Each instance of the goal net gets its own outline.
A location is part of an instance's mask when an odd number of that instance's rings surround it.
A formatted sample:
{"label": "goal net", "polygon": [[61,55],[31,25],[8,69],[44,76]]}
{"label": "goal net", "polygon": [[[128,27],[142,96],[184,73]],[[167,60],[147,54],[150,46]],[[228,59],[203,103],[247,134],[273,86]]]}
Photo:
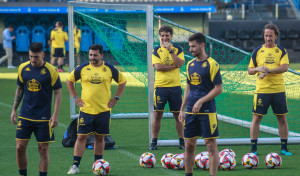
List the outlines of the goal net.
{"label": "goal net", "polygon": [[[104,61],[112,64],[125,74],[128,79],[126,89],[117,105],[112,111],[112,118],[144,118],[149,120],[149,142],[151,138],[151,123],[153,116],[153,85],[154,71],[151,59],[152,52],[153,47],[159,45],[159,37],[158,30],[160,25],[168,25],[172,27],[174,32],[172,43],[181,46],[185,54],[186,63],[193,58],[189,52],[188,39],[195,31],[153,14],[153,8],[149,5],[118,5],[95,3],[87,3],[69,2],[69,24],[70,48],[74,47],[73,38],[73,26],[76,25],[81,31],[82,38],[80,55],[81,61],[88,62],[88,47],[92,44],[102,44],[104,47]],[[207,53],[213,58],[220,63],[221,72],[223,80],[223,93],[216,98],[218,112],[220,139],[218,139],[218,144],[250,144],[249,129],[252,118],[252,108],[256,77],[247,75],[247,69],[251,54],[207,36]],[[289,72],[284,74],[287,92],[287,99],[289,112],[288,116],[289,130],[289,142],[300,142],[300,121],[298,117],[300,113],[300,77],[297,71]],[[159,138],[158,145],[178,145],[176,129],[174,120],[166,104]],[[261,123],[261,132],[259,137],[265,140],[259,140],[259,143],[279,143],[277,121],[271,109]],[[183,90],[186,86],[186,64],[180,68],[182,86]],[[74,68],[77,63],[74,58],[74,51],[70,50],[70,71]],[[74,118],[78,112],[72,98],[70,98],[71,114]],[[111,92],[115,92],[117,88],[117,84],[113,83]],[[198,144],[204,144],[203,140],[198,140]],[[80,85],[75,87],[80,92]]]}

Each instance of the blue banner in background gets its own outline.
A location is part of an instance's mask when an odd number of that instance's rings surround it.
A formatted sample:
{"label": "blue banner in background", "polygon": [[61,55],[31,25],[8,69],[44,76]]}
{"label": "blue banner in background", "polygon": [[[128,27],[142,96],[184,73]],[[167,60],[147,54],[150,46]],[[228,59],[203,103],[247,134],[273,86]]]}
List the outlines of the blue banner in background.
{"label": "blue banner in background", "polygon": [[[0,7],[0,13],[11,13],[16,14],[39,13],[48,14],[67,13],[67,7]],[[183,7],[177,6],[173,6],[168,7],[154,7],[154,11],[157,13],[198,13],[215,12],[215,6],[181,6]],[[85,8],[74,8],[79,11],[84,12],[88,12],[93,13],[97,12],[98,13],[126,13],[132,12],[130,11],[121,10],[101,9],[94,9],[88,10]]]}

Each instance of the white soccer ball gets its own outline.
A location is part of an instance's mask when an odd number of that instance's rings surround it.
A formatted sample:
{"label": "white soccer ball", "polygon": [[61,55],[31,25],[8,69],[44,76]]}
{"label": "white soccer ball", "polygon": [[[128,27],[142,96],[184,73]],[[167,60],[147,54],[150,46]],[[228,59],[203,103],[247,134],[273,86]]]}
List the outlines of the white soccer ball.
{"label": "white soccer ball", "polygon": [[250,169],[256,169],[254,168],[258,167],[259,163],[259,159],[255,154],[251,153],[248,153],[244,155],[242,159],[242,164],[245,168]]}
{"label": "white soccer ball", "polygon": [[228,153],[234,157],[235,159],[236,157],[236,156],[235,152],[231,149],[223,149],[223,150],[219,152],[219,157],[221,158],[224,154]]}
{"label": "white soccer ball", "polygon": [[92,170],[93,168],[93,172],[96,176],[97,175],[103,176],[108,174],[110,170],[110,166],[108,162],[102,159],[98,159],[100,160],[96,160],[93,165]]}
{"label": "white soccer ball", "polygon": [[233,170],[235,168],[236,164],[236,160],[233,156],[228,153],[224,155],[220,158],[220,168],[224,170]]}
{"label": "white soccer ball", "polygon": [[209,170],[209,156],[207,155],[203,155],[200,153],[196,155],[195,160],[196,167],[204,170]]}
{"label": "white soccer ball", "polygon": [[273,153],[268,153],[270,154],[266,155],[265,159],[265,163],[267,167],[267,168],[276,169],[274,168],[279,168],[281,166],[282,162],[282,160],[279,154],[275,153],[271,152]]}
{"label": "white soccer ball", "polygon": [[168,154],[163,155],[161,159],[161,161],[162,167],[167,169],[171,169],[171,165],[169,164],[171,164],[171,160],[174,155],[175,154],[170,153],[166,153]]}
{"label": "white soccer ball", "polygon": [[184,157],[184,155],[180,154],[176,154],[171,158],[171,162],[170,164],[172,168],[177,170],[181,169],[180,170],[185,168]]}
{"label": "white soccer ball", "polygon": [[140,166],[147,168],[153,168],[156,162],[156,160],[155,155],[149,152],[145,152],[147,153],[143,153],[140,158],[139,161]]}

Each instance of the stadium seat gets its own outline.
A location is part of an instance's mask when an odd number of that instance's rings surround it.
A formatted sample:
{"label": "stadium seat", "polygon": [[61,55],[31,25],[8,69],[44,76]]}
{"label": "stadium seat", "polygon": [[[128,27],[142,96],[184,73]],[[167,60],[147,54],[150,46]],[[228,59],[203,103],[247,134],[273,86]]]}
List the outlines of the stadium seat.
{"label": "stadium seat", "polygon": [[34,20],[30,17],[28,17],[24,18],[21,22],[21,25],[23,25],[27,27],[29,31],[30,30],[31,31],[35,25],[36,25]]}
{"label": "stadium seat", "polygon": [[293,47],[292,45],[293,50],[298,51],[300,51],[300,40],[293,40]]}
{"label": "stadium seat", "polygon": [[30,41],[35,42],[39,42],[43,44],[44,50],[45,52],[46,50],[46,32],[44,28],[40,25],[39,25],[35,27],[34,27],[32,31],[32,40]]}
{"label": "stadium seat", "polygon": [[[119,51],[123,51],[124,49],[124,44],[123,46],[124,41],[121,40],[126,38],[121,36],[124,35],[119,30],[113,29],[111,29],[110,32],[110,38],[112,46],[112,48],[113,46],[115,50]],[[122,29],[122,27],[118,26],[115,27]]]}
{"label": "stadium seat", "polygon": [[235,31],[233,30],[226,30],[225,33],[225,38],[228,40],[233,40],[237,39],[237,36]]}
{"label": "stadium seat", "polygon": [[287,32],[287,38],[290,39],[298,39],[299,38],[299,34],[297,30],[293,29],[288,29]]}
{"label": "stadium seat", "polygon": [[[98,44],[99,44],[103,46],[103,51],[109,51],[109,49],[105,42],[101,39],[100,35],[95,34],[95,42],[93,43]],[[108,36],[108,29],[104,27],[101,29],[102,34],[106,36],[107,38]]]}
{"label": "stadium seat", "polygon": [[249,40],[250,38],[249,31],[245,29],[240,29],[238,32],[238,38],[242,40]]}
{"label": "stadium seat", "polygon": [[261,30],[259,29],[256,29],[252,30],[251,34],[251,38],[254,40],[262,40],[263,39],[263,35]]}
{"label": "stadium seat", "polygon": [[17,18],[13,17],[10,17],[5,20],[5,25],[6,27],[10,25],[13,25],[15,30],[16,29],[17,29],[19,25],[19,20],[18,22]]}
{"label": "stadium seat", "polygon": [[255,48],[254,43],[250,40],[244,40],[243,43],[243,48],[245,51],[252,52]]}
{"label": "stadium seat", "polygon": [[19,52],[27,52],[29,51],[30,39],[29,37],[30,33],[30,32],[26,26],[20,26],[16,31],[16,51]]}
{"label": "stadium seat", "polygon": [[279,35],[281,40],[282,39],[285,40],[286,38],[286,30],[282,29],[279,29],[280,33]]}
{"label": "stadium seat", "polygon": [[42,26],[45,30],[47,30],[51,24],[51,23],[48,17],[44,16],[43,16],[38,20],[37,24]]}
{"label": "stadium seat", "polygon": [[93,32],[91,28],[88,26],[86,25],[81,27],[81,36],[80,51],[87,52],[89,51],[89,46],[93,45]]}

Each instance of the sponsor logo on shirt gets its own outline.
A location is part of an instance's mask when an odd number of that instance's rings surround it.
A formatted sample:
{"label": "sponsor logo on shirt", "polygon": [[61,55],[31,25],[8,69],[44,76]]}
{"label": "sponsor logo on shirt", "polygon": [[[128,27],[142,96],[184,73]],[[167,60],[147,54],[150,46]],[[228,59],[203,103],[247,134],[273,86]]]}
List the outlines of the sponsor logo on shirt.
{"label": "sponsor logo on shirt", "polygon": [[26,84],[29,91],[36,92],[40,90],[41,90],[41,85],[37,80],[33,79],[31,80],[29,80]]}

